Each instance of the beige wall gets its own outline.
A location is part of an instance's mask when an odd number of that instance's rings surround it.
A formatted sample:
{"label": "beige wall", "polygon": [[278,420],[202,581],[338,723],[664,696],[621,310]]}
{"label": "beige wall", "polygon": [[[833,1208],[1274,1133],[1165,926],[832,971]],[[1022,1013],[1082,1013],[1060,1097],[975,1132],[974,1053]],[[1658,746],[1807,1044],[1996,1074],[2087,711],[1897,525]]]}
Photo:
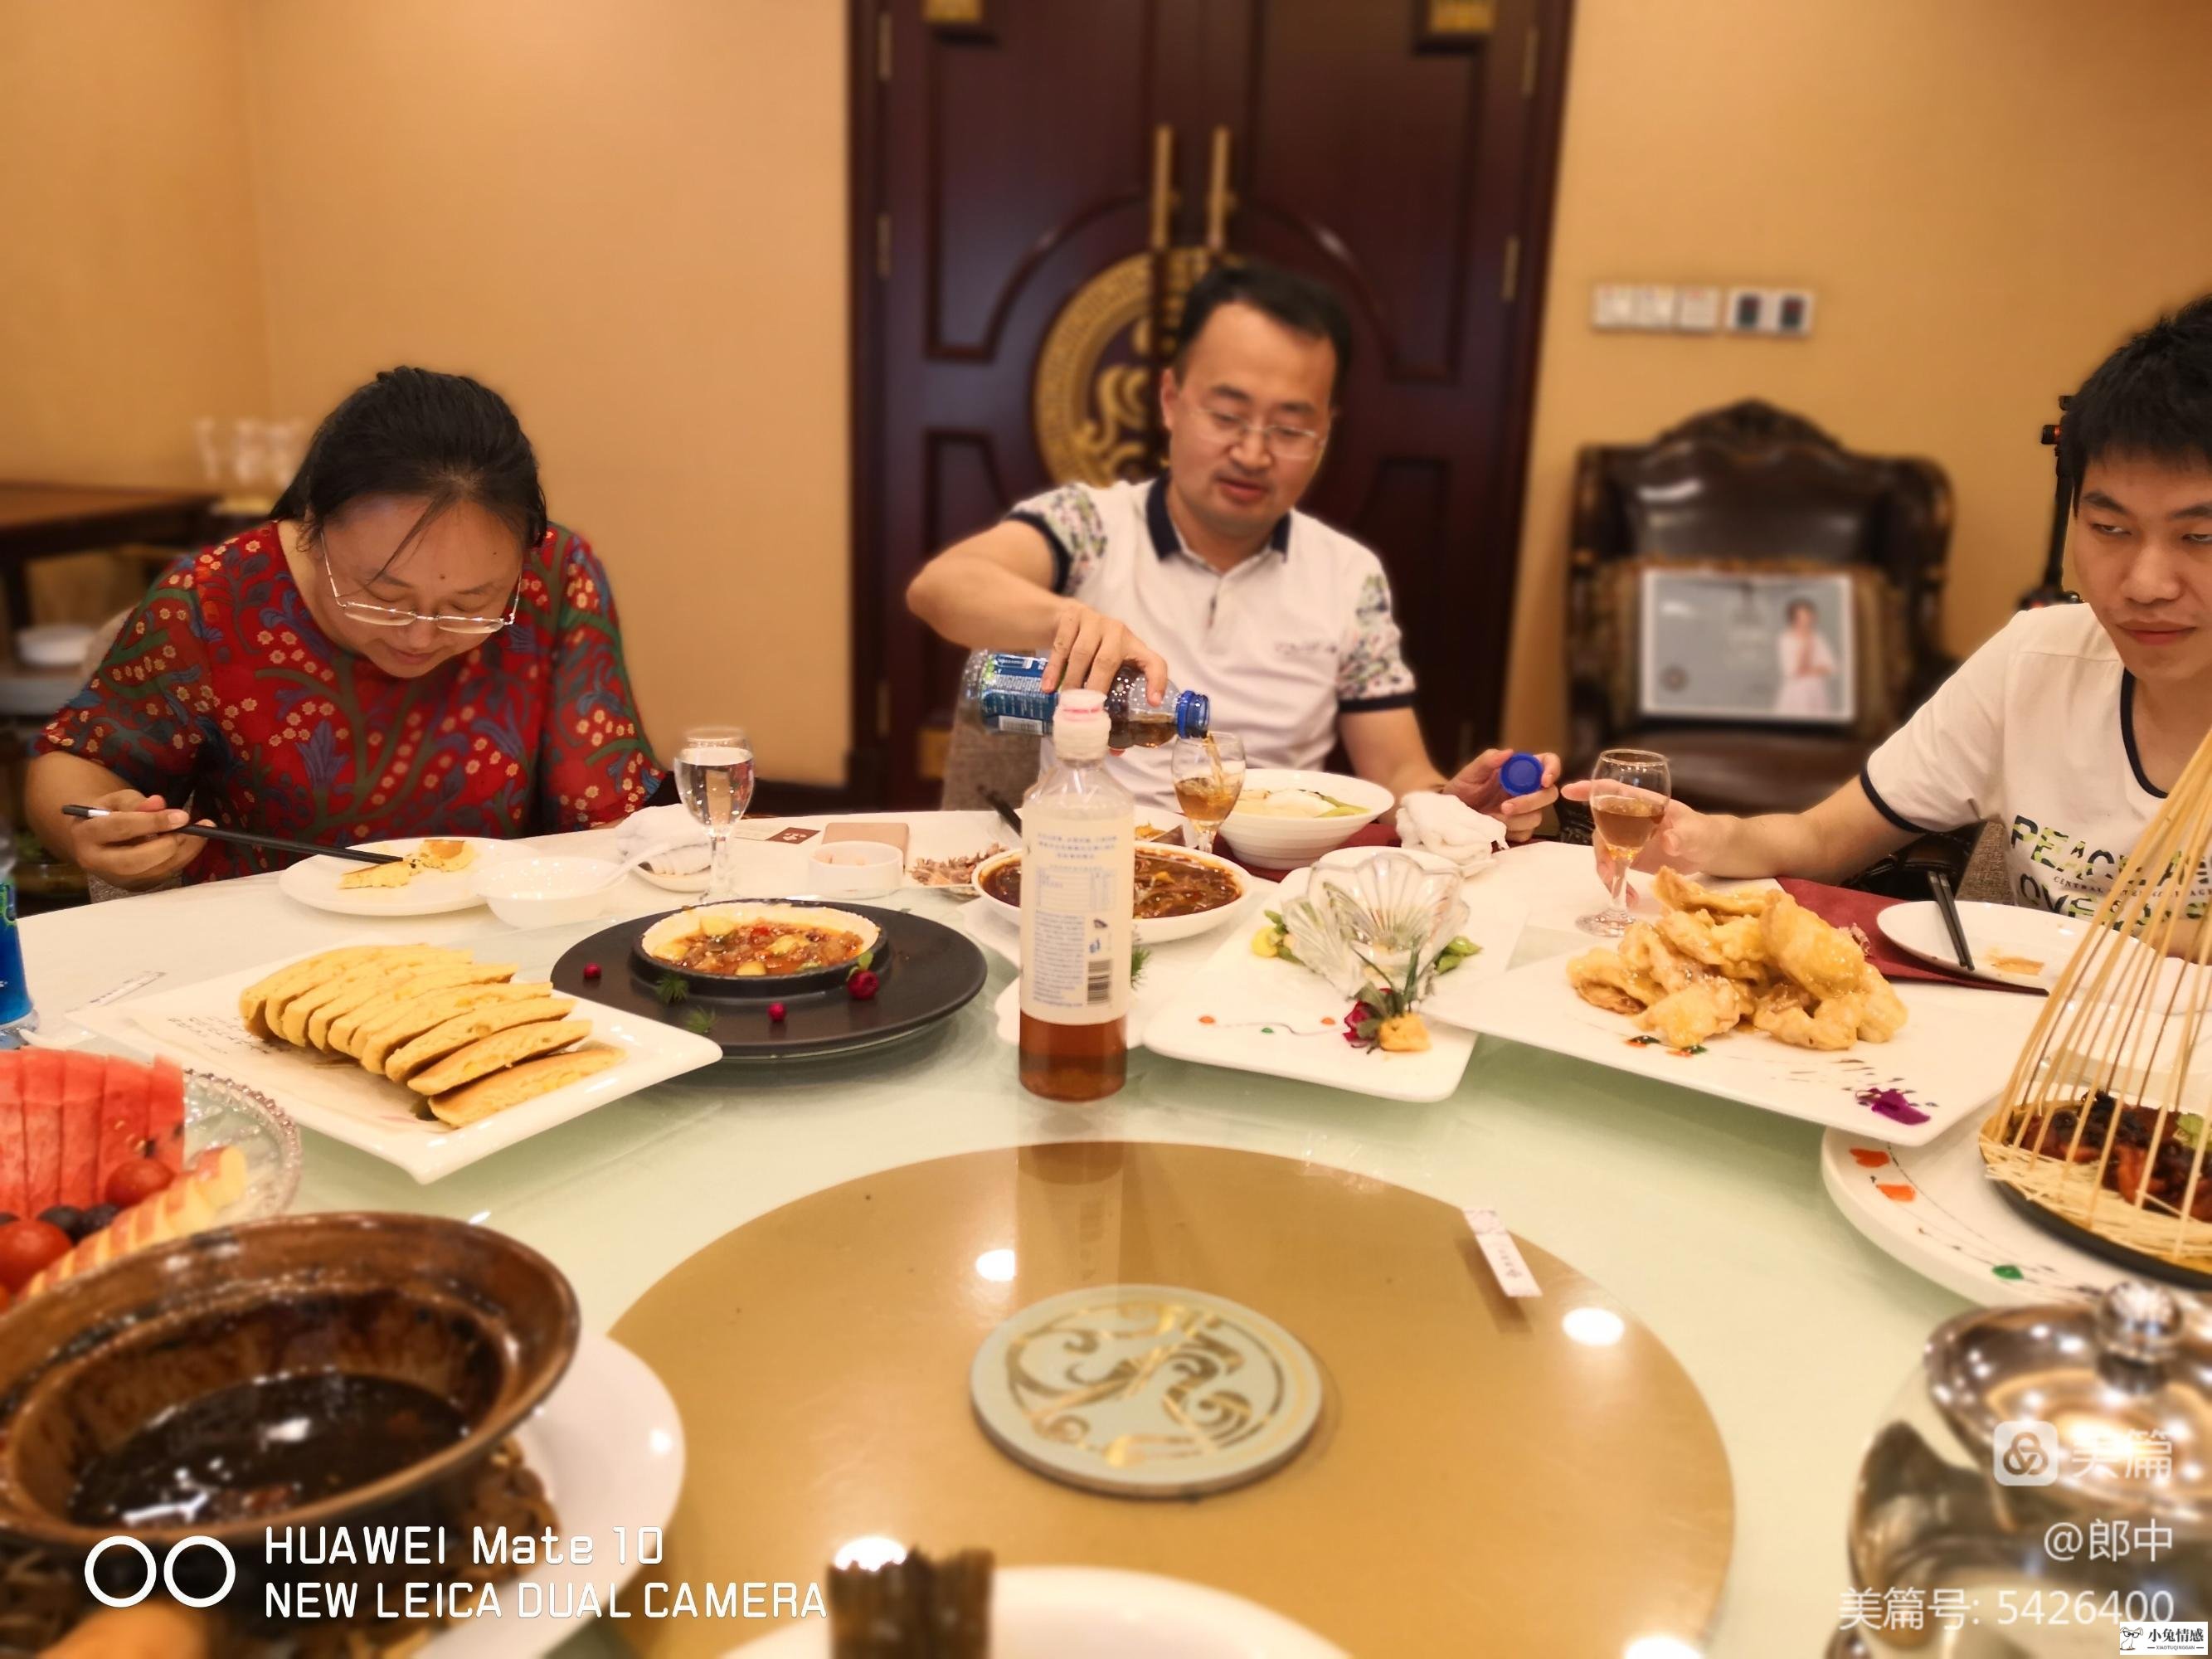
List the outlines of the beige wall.
{"label": "beige wall", "polygon": [[848,528],[843,7],[827,0],[252,0],[247,16],[274,404],[315,414],[378,368],[404,361],[473,374],[509,397],[539,449],[553,512],[591,538],[610,567],[648,733],[665,753],[686,722],[738,719],[751,727],[763,773],[786,780],[840,781],[848,738]]}
{"label": "beige wall", "polygon": [[[196,414],[314,414],[376,368],[404,360],[473,372],[510,395],[540,447],[555,512],[592,538],[611,567],[651,735],[664,749],[688,720],[738,718],[754,726],[764,773],[824,781],[841,776],[848,722],[844,8],[832,0],[0,0],[0,474],[167,481],[196,476],[189,423]],[[1990,632],[2036,572],[2046,522],[2050,463],[2033,429],[2126,329],[2212,282],[2212,221],[2201,211],[2212,159],[2194,77],[2212,55],[2212,4],[2143,0],[2090,12],[2069,0],[1582,0],[1576,34],[1507,714],[1516,742],[1562,736],[1559,623],[1569,472],[1578,444],[1644,438],[1692,410],[1753,393],[1800,409],[1856,447],[1935,456],[1959,491],[1948,635],[1962,650]],[[1619,280],[1802,283],[1819,293],[1816,335],[1804,343],[1593,333],[1589,285]]]}
{"label": "beige wall", "polygon": [[[1572,456],[1584,442],[1642,441],[1693,410],[1754,393],[1803,412],[1854,448],[1932,456],[1951,474],[1958,506],[1945,632],[1961,652],[1993,632],[2038,573],[2049,523],[2051,459],[2035,431],[2106,351],[2159,310],[2212,288],[2212,144],[2201,83],[2212,54],[2212,7],[2194,0],[2139,0],[2092,8],[2068,0],[1579,0],[1509,687],[1507,730],[1514,742],[1555,744],[1564,734],[1560,620]],[[1589,325],[1591,284],[1607,280],[1790,283],[1817,290],[1816,331],[1806,342],[1595,333]]]}
{"label": "beige wall", "polygon": [[197,416],[259,413],[269,387],[244,111],[243,0],[0,0],[0,477],[191,483],[200,476],[191,424]]}

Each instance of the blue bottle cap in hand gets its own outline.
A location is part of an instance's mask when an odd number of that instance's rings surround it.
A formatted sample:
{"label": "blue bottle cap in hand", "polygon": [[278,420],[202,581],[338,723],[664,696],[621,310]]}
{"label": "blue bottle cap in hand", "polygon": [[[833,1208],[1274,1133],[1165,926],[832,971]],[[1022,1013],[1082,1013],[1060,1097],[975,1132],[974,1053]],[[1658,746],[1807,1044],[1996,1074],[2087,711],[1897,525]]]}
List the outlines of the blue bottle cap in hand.
{"label": "blue bottle cap in hand", "polygon": [[1507,758],[1499,768],[1498,776],[1508,799],[1517,799],[1534,793],[1543,787],[1543,764],[1536,756],[1524,752],[1516,752]]}

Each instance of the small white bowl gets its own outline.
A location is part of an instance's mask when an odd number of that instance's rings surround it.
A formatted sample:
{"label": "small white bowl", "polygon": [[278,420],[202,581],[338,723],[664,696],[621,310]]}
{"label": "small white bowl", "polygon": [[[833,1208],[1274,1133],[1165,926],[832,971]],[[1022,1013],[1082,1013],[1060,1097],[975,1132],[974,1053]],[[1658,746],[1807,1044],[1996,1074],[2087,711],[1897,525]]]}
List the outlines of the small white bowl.
{"label": "small white bowl", "polygon": [[1318,793],[1362,809],[1354,814],[1324,817],[1277,817],[1249,811],[1241,802],[1223,823],[1221,834],[1238,854],[1262,866],[1283,870],[1302,866],[1334,850],[1395,804],[1389,788],[1354,776],[1322,772],[1273,769],[1251,769],[1245,773],[1243,792],[1298,788]]}
{"label": "small white bowl", "polygon": [[854,840],[822,843],[810,854],[810,866],[816,890],[826,896],[865,896],[886,895],[900,886],[904,878],[904,855],[897,847],[884,842]]}
{"label": "small white bowl", "polygon": [[495,860],[480,866],[473,873],[471,887],[501,921],[521,929],[553,927],[594,919],[604,913],[610,895],[623,874],[622,866],[609,860],[581,857],[523,856]]}

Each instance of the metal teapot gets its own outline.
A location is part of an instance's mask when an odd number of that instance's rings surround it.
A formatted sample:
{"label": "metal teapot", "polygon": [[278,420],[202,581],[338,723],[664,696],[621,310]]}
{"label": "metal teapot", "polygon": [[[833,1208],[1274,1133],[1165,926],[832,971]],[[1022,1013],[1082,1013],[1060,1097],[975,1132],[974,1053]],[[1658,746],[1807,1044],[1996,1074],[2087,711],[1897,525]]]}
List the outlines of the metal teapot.
{"label": "metal teapot", "polygon": [[1856,1598],[1846,1598],[1830,1659],[2063,1659],[2119,1651],[2119,1620],[2212,1619],[2212,1316],[2160,1285],[2123,1282],[2096,1304],[1977,1310],[1940,1326],[1863,1460],[1847,1542]]}

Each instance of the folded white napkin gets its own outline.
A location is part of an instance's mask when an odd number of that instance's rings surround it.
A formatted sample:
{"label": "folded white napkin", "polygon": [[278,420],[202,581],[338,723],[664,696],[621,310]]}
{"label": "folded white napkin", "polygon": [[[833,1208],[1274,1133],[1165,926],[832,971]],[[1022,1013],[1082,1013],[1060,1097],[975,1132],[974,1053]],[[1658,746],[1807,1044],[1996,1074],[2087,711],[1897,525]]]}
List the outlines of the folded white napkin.
{"label": "folded white napkin", "polygon": [[1434,791],[1410,793],[1401,800],[1396,821],[1397,833],[1403,845],[1448,859],[1465,874],[1485,866],[1509,842],[1505,827],[1498,820],[1474,811],[1455,794]]}
{"label": "folded white napkin", "polygon": [[711,856],[708,834],[682,805],[643,808],[623,821],[617,830],[617,850],[623,860],[641,856],[649,859],[657,871],[668,874],[695,873],[707,870]]}

